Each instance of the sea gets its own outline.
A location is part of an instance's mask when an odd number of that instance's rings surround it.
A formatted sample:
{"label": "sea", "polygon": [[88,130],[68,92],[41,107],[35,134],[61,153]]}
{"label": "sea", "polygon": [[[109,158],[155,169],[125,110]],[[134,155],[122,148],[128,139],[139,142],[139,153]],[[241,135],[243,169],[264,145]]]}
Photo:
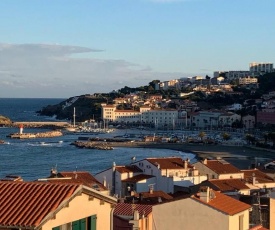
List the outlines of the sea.
{"label": "sea", "polygon": [[[126,165],[131,163],[133,158],[137,161],[145,158],[154,157],[161,157],[176,156],[184,159],[189,158],[191,161],[195,159],[195,155],[191,153],[162,149],[138,148],[116,148],[112,150],[79,149],[70,144],[79,139],[79,136],[72,133],[61,136],[62,137],[35,139],[28,139],[22,140],[7,138],[8,134],[19,132],[19,128],[0,127],[0,140],[4,140],[6,144],[0,144],[0,179],[4,178],[8,175],[14,175],[21,176],[24,181],[35,181],[35,180],[48,177],[52,168],[56,168],[58,172],[67,171],[87,171],[94,175],[112,166],[114,162],[118,165]],[[28,98],[24,99],[10,98],[0,98],[0,114],[7,117],[16,122],[25,121],[54,121],[56,117],[39,116],[36,112],[48,105],[56,105],[66,99],[44,98]],[[24,128],[24,132],[29,133],[34,133],[48,131],[47,129],[28,128]],[[99,134],[98,137],[103,136],[109,137],[119,135],[126,131],[116,130],[108,134]],[[131,132],[141,132],[137,130],[131,130]]]}

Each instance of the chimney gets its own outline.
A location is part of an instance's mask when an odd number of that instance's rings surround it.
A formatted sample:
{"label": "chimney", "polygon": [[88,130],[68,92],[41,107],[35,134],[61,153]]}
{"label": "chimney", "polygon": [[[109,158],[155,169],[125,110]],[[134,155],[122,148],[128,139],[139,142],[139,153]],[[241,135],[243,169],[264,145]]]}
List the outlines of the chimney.
{"label": "chimney", "polygon": [[103,185],[105,188],[107,184],[106,180],[106,176],[104,176],[103,179]]}
{"label": "chimney", "polygon": [[139,193],[139,200],[140,202],[143,201],[143,194],[141,193]]}
{"label": "chimney", "polygon": [[254,172],[252,175],[252,185],[255,185],[256,183],[256,177]]}
{"label": "chimney", "polygon": [[134,220],[139,220],[139,213],[136,209],[134,212],[134,216],[133,214],[134,217]]}
{"label": "chimney", "polygon": [[207,165],[207,158],[203,160],[203,164],[206,165]]}
{"label": "chimney", "polygon": [[153,185],[149,185],[149,193],[152,194],[153,194]]}
{"label": "chimney", "polygon": [[208,186],[202,186],[204,187],[200,187],[200,199],[205,202],[208,203],[210,200],[210,190]]}
{"label": "chimney", "polygon": [[114,173],[116,168],[116,163],[114,161],[113,164],[112,169]]}
{"label": "chimney", "polygon": [[188,159],[183,161],[184,169],[187,169],[188,167]]}

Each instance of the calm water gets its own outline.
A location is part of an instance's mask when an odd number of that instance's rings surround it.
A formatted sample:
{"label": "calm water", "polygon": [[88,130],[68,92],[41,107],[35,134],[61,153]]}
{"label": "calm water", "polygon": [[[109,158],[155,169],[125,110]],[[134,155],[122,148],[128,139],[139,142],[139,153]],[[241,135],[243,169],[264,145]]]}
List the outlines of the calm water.
{"label": "calm water", "polygon": [[[0,146],[0,179],[9,174],[19,175],[25,180],[35,180],[39,178],[44,178],[48,176],[52,167],[57,167],[58,171],[88,171],[94,174],[112,166],[113,161],[118,165],[122,165],[129,164],[134,155],[137,161],[149,157],[179,156],[191,159],[195,156],[192,154],[169,150],[145,149],[123,148],[117,148],[110,151],[83,149],[79,149],[69,144],[78,139],[78,135],[67,135],[56,138],[19,140],[6,138],[6,136],[11,133],[18,132],[18,129],[12,128],[0,128],[0,138],[8,143]],[[53,120],[53,118],[38,116],[35,112],[45,106],[59,103],[64,99],[0,99],[0,114],[8,117],[13,121],[38,121]],[[41,129],[25,129],[24,132],[41,132]],[[112,133],[112,135],[117,135],[117,133]]]}

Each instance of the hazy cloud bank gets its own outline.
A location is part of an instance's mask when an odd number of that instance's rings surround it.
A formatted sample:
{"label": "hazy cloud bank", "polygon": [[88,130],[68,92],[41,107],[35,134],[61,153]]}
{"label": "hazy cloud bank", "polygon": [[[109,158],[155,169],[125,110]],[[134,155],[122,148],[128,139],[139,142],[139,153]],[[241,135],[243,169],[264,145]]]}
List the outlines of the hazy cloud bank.
{"label": "hazy cloud bank", "polygon": [[154,79],[167,79],[182,76],[178,73],[161,73],[153,72],[149,66],[142,66],[122,60],[104,60],[93,58],[74,58],[73,54],[97,52],[101,52],[103,50],[92,49],[84,47],[72,46],[66,46],[54,44],[0,44],[0,97],[68,97],[82,94],[100,92],[109,92],[125,86],[134,87],[146,84]]}

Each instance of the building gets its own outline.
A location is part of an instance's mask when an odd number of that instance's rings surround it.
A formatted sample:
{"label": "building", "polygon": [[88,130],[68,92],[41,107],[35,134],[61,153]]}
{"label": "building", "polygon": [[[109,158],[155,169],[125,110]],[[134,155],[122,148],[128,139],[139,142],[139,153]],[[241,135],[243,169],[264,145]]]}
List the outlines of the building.
{"label": "building", "polygon": [[249,64],[249,70],[252,75],[255,76],[267,73],[274,72],[273,65],[273,63],[266,63],[260,62],[262,63],[254,62]]}
{"label": "building", "polygon": [[91,188],[77,184],[73,184],[38,182],[0,182],[0,229],[15,230],[25,229],[34,230],[83,230],[110,229],[113,222],[111,216],[114,206],[118,201],[114,198],[103,194]]}
{"label": "building", "polygon": [[239,78],[238,77],[239,85],[243,85],[256,84],[258,83],[258,79],[256,77],[252,77],[248,76],[247,77],[243,77]]}
{"label": "building", "polygon": [[196,169],[198,169],[200,174],[203,175],[207,175],[208,179],[229,179],[233,178],[238,179],[243,179],[244,177],[244,173],[240,170],[231,164],[224,160],[218,159],[220,160],[211,160],[205,159],[202,161],[200,161],[193,164],[194,165]]}
{"label": "building", "polygon": [[217,127],[218,126],[219,118],[219,116],[223,113],[221,112],[201,111],[200,111],[200,112],[192,114],[191,115],[190,120],[191,124],[193,127],[204,128],[209,127],[209,128],[213,127]]}
{"label": "building", "polygon": [[242,121],[243,127],[247,129],[251,129],[255,127],[256,122],[255,123],[256,118],[255,120],[255,116],[250,115],[247,115],[243,117],[242,116]]}
{"label": "building", "polygon": [[269,124],[274,125],[275,123],[275,112],[273,111],[257,111],[257,121],[258,125],[260,122],[262,125],[266,125]]}
{"label": "building", "polygon": [[128,196],[132,194],[132,192],[137,193],[143,192],[148,190],[148,187],[153,185],[154,190],[161,190],[167,193],[173,193],[175,185],[187,187],[191,185],[197,184],[206,179],[206,177],[199,175],[198,170],[194,166],[190,165],[189,160],[184,160],[179,157],[166,157],[162,158],[147,158],[143,160],[137,161],[133,161],[130,165],[124,166],[116,166],[114,162],[113,167],[98,173],[94,176],[98,181],[102,182],[106,179],[106,186],[109,187],[113,194],[120,197]]}
{"label": "building", "polygon": [[209,187],[202,187],[199,192],[187,198],[185,198],[163,203],[152,207],[152,212],[154,221],[154,225],[152,229],[164,230],[171,229],[172,225],[174,230],[186,229],[191,230],[200,230],[211,229],[212,225],[215,230],[245,230],[249,229],[249,211],[251,206],[230,197],[219,192],[209,189]]}

